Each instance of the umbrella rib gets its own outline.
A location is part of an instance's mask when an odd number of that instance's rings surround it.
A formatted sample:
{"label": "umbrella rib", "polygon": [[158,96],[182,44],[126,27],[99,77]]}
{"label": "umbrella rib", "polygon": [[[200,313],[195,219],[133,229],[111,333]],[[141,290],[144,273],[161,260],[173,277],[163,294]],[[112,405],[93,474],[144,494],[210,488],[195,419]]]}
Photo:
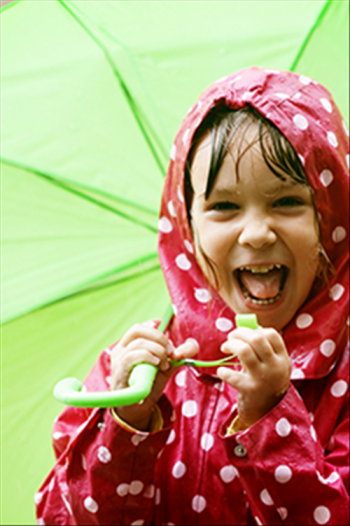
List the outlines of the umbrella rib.
{"label": "umbrella rib", "polygon": [[[157,233],[158,232],[157,228],[150,225],[142,221],[136,219],[132,216],[124,212],[122,212],[107,204],[97,199],[87,195],[83,192],[73,187],[72,183],[64,182],[57,179],[53,176],[32,168],[20,164],[15,162],[4,159],[0,160],[5,164],[19,168],[24,169],[28,172],[41,178],[65,190],[102,208],[134,223],[145,228],[153,233]],[[136,205],[132,205],[137,210]]]}
{"label": "umbrella rib", "polygon": [[326,14],[331,5],[332,0],[327,0],[313,25],[309,31],[300,48],[290,68],[291,71],[295,71],[296,67],[309,43],[315,31],[320,24],[322,20]]}
{"label": "umbrella rib", "polygon": [[107,49],[105,47],[99,40],[89,29],[76,15],[71,8],[64,0],[58,0],[61,5],[65,8],[90,37],[100,48],[103,52],[119,83],[131,111],[138,125],[143,136],[151,151],[157,165],[161,173],[165,174],[166,169],[164,165],[156,151],[151,139],[140,117],[142,113],[138,107],[128,88],[114,64]]}

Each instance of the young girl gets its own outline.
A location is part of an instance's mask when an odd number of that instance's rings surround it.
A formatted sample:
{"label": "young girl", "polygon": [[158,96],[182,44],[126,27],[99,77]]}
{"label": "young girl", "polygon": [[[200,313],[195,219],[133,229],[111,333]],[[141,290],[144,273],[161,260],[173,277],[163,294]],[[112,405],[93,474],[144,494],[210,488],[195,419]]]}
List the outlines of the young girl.
{"label": "young girl", "polygon": [[[328,91],[314,80],[292,73],[253,67],[227,77],[209,87],[185,117],[171,152],[171,159],[163,195],[159,225],[159,256],[175,312],[164,334],[149,324],[133,326],[116,345],[104,351],[85,383],[88,390],[109,389],[126,388],[131,367],[142,361],[160,366],[151,393],[144,403],[111,409],[66,409],[54,425],[54,448],[59,460],[36,496],[38,524],[172,524],[177,525],[208,524],[233,525],[348,524],[348,463],[349,433],[347,328],[348,312],[348,149],[345,124]],[[169,359],[198,357],[202,360],[214,360],[234,354],[241,365],[214,369],[172,366]],[[235,328],[235,313],[256,313],[261,329]]]}

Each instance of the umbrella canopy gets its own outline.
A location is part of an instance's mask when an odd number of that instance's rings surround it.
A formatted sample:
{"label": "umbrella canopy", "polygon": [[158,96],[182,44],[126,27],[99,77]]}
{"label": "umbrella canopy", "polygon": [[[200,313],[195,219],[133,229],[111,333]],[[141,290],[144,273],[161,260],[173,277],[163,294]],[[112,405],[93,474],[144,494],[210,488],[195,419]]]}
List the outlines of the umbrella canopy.
{"label": "umbrella canopy", "polygon": [[348,2],[318,0],[292,1],[163,1],[25,1],[7,5],[1,10],[2,140],[1,159],[2,183],[2,382],[2,442],[1,524],[34,524],[33,496],[54,461],[50,446],[50,433],[53,419],[62,408],[52,397],[53,384],[65,376],[84,378],[102,349],[118,339],[131,324],[162,316],[168,300],[156,252],[158,207],[172,141],[183,116],[207,84],[238,69],[251,65],[294,70],[327,85],[347,120],[349,87]]}

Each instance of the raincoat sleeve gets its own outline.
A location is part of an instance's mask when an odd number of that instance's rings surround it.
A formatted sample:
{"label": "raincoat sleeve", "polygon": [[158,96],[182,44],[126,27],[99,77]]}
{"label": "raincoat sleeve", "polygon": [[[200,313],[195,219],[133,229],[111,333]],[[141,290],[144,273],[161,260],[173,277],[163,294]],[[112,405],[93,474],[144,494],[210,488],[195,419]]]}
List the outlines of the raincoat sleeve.
{"label": "raincoat sleeve", "polygon": [[[35,497],[37,508],[37,524],[65,525],[78,524],[130,524],[140,519],[148,523],[152,522],[153,508],[157,493],[153,480],[154,467],[158,456],[165,444],[172,426],[171,417],[173,408],[167,398],[163,395],[158,404],[163,420],[163,429],[153,433],[139,432],[132,432],[116,421],[109,409],[98,409],[66,408],[54,424],[53,441],[57,462]],[[84,384],[88,390],[107,389],[106,379],[109,374],[109,358],[103,353]]]}
{"label": "raincoat sleeve", "polygon": [[[314,413],[310,415],[302,398],[293,384],[280,403],[259,421],[248,429],[231,435],[226,435],[224,439],[228,456],[237,470],[251,510],[257,524],[276,525],[326,524],[339,525],[349,524],[349,400],[346,382],[338,370],[338,376],[331,375],[323,390]],[[320,421],[316,432],[316,420]]]}

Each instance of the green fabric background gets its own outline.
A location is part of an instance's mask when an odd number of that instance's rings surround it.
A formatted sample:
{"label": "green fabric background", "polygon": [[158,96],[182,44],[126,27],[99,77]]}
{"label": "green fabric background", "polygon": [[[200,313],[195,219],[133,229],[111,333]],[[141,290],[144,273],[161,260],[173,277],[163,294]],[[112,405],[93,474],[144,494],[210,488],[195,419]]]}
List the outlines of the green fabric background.
{"label": "green fabric background", "polygon": [[51,397],[54,384],[63,377],[74,376],[83,379],[104,347],[117,340],[131,324],[162,316],[168,300],[157,256],[157,218],[161,191],[172,141],[184,115],[209,83],[240,68],[252,65],[294,70],[326,84],[348,121],[349,71],[349,2],[341,0],[225,1],[44,1],[25,0],[5,6],[1,12],[1,243],[1,524],[34,524],[34,495],[54,462],[50,436],[53,420],[63,407]]}

